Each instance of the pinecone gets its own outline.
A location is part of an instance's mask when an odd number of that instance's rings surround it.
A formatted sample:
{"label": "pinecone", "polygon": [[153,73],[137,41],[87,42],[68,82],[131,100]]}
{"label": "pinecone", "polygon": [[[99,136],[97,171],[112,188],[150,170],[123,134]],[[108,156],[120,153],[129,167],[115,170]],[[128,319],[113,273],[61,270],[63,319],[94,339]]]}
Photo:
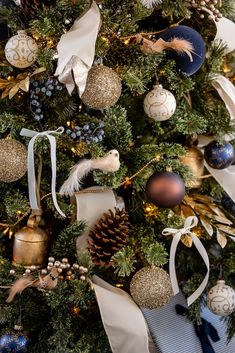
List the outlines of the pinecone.
{"label": "pinecone", "polygon": [[112,256],[117,252],[126,244],[126,240],[128,235],[129,226],[128,215],[126,211],[115,208],[114,212],[111,210],[104,214],[98,222],[90,233],[89,248],[93,260],[96,265],[105,266],[110,265],[110,261]]}
{"label": "pinecone", "polygon": [[56,1],[57,0],[21,0],[21,6],[26,15],[27,15],[31,18],[35,17],[35,13],[38,9],[42,9],[42,7],[43,5],[48,6],[54,5]]}

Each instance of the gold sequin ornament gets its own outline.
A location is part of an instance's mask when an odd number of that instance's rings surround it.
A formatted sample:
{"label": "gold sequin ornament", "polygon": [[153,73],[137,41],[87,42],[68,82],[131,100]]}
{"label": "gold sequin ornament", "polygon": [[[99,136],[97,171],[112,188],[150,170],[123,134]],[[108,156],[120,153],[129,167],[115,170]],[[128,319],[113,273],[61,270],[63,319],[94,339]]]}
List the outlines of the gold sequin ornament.
{"label": "gold sequin ornament", "polygon": [[147,308],[152,309],[160,307],[168,303],[173,294],[172,289],[170,278],[167,272],[161,268],[153,266],[154,267],[144,267],[134,275],[131,281],[130,288],[130,292],[132,297],[137,305]]}
{"label": "gold sequin ornament", "polygon": [[202,177],[204,173],[204,158],[202,152],[196,147],[192,146],[192,147],[187,148],[187,155],[182,158],[181,159],[181,163],[182,163],[190,168],[192,173],[194,177],[194,180],[190,180],[186,185],[187,187],[194,188],[198,188],[201,186],[202,182]]}
{"label": "gold sequin ornament", "polygon": [[1,139],[0,142],[0,182],[9,182],[7,183],[13,182],[23,177],[27,170],[27,150],[25,146],[17,140],[11,139]]}
{"label": "gold sequin ornament", "polygon": [[121,84],[121,80],[117,73],[109,67],[102,65],[97,65],[99,66],[94,66],[90,69],[87,80],[86,88],[81,98],[84,104],[94,109],[105,109],[110,107],[114,105],[118,100],[121,94],[121,90],[122,88]]}

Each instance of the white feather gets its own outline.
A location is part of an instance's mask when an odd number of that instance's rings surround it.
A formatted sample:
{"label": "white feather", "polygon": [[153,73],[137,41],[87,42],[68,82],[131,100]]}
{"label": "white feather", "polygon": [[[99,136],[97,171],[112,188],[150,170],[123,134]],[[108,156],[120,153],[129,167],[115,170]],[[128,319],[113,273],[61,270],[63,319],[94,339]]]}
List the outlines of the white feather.
{"label": "white feather", "polygon": [[77,191],[81,188],[82,180],[93,168],[92,169],[92,165],[91,161],[93,160],[86,160],[88,159],[78,162],[71,170],[68,179],[66,180],[60,189],[60,193],[61,195],[72,196],[74,192],[74,191],[78,190]]}
{"label": "white feather", "polygon": [[65,181],[60,190],[60,194],[68,196],[72,196],[74,192],[79,190],[81,188],[82,180],[89,172],[95,169],[103,170],[101,171],[106,172],[116,172],[120,168],[119,153],[117,150],[110,150],[105,156],[100,158],[87,160],[83,160],[75,165],[72,169],[67,180]]}
{"label": "white feather", "polygon": [[159,5],[162,1],[163,0],[140,0],[141,3],[146,7],[150,9],[154,7],[155,5]]}

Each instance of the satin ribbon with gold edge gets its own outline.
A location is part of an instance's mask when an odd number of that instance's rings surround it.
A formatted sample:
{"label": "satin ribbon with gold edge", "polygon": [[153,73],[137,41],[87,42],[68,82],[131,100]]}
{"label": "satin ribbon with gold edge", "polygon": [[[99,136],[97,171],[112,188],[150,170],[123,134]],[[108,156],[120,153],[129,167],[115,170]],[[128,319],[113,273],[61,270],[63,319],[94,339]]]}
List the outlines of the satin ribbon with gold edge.
{"label": "satin ribbon with gold edge", "polygon": [[170,262],[169,260],[170,276],[171,282],[174,295],[179,294],[179,287],[176,274],[175,262],[175,258],[177,247],[183,235],[190,235],[194,244],[201,256],[207,268],[207,272],[202,282],[195,292],[187,298],[187,303],[189,307],[202,293],[206,287],[209,277],[209,258],[205,248],[202,243],[198,238],[198,237],[191,232],[192,228],[198,225],[198,218],[195,216],[191,216],[185,219],[184,227],[180,229],[169,228],[165,228],[162,233],[164,236],[173,235],[173,239],[171,244],[170,253]]}
{"label": "satin ribbon with gold edge", "polygon": [[51,183],[51,192],[54,205],[57,210],[61,216],[66,217],[60,208],[57,201],[56,192],[56,138],[52,135],[56,134],[59,135],[63,133],[64,129],[63,127],[59,127],[57,130],[38,132],[31,130],[23,128],[20,133],[20,136],[31,137],[28,147],[28,184],[30,205],[32,210],[36,210],[40,209],[40,205],[38,203],[37,195],[36,188],[37,190],[35,171],[34,145],[35,141],[39,138],[45,137],[49,140],[50,146],[52,176]]}

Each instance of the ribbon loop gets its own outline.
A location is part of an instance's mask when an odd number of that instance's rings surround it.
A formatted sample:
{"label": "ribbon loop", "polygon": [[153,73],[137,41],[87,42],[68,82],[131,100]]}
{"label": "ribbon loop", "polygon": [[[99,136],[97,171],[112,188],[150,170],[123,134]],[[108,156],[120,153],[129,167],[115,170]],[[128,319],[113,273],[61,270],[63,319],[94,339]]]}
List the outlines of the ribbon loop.
{"label": "ribbon loop", "polygon": [[194,235],[190,230],[195,227],[198,223],[198,218],[195,216],[187,217],[184,223],[184,227],[180,229],[167,228],[163,230],[162,234],[165,235],[170,235],[170,234],[174,235],[171,245],[170,252],[170,256],[169,269],[172,286],[173,292],[175,296],[179,291],[179,287],[176,274],[175,262],[175,258],[177,247],[180,241],[182,236],[186,234],[190,235],[195,246],[203,259],[205,264],[207,268],[207,273],[202,282],[195,292],[187,298],[187,302],[189,306],[201,295],[205,288],[208,282],[209,276],[209,258],[205,249],[198,237]]}
{"label": "ribbon loop", "polygon": [[51,167],[52,171],[51,186],[51,190],[53,202],[56,209],[62,217],[66,217],[60,208],[57,201],[56,192],[56,138],[52,135],[57,134],[62,134],[64,130],[64,127],[60,127],[56,130],[39,132],[23,128],[20,133],[20,136],[31,137],[28,147],[28,181],[29,197],[30,205],[33,210],[39,209],[36,191],[36,183],[35,168],[34,145],[35,141],[40,137],[45,137],[49,140],[50,146]]}

